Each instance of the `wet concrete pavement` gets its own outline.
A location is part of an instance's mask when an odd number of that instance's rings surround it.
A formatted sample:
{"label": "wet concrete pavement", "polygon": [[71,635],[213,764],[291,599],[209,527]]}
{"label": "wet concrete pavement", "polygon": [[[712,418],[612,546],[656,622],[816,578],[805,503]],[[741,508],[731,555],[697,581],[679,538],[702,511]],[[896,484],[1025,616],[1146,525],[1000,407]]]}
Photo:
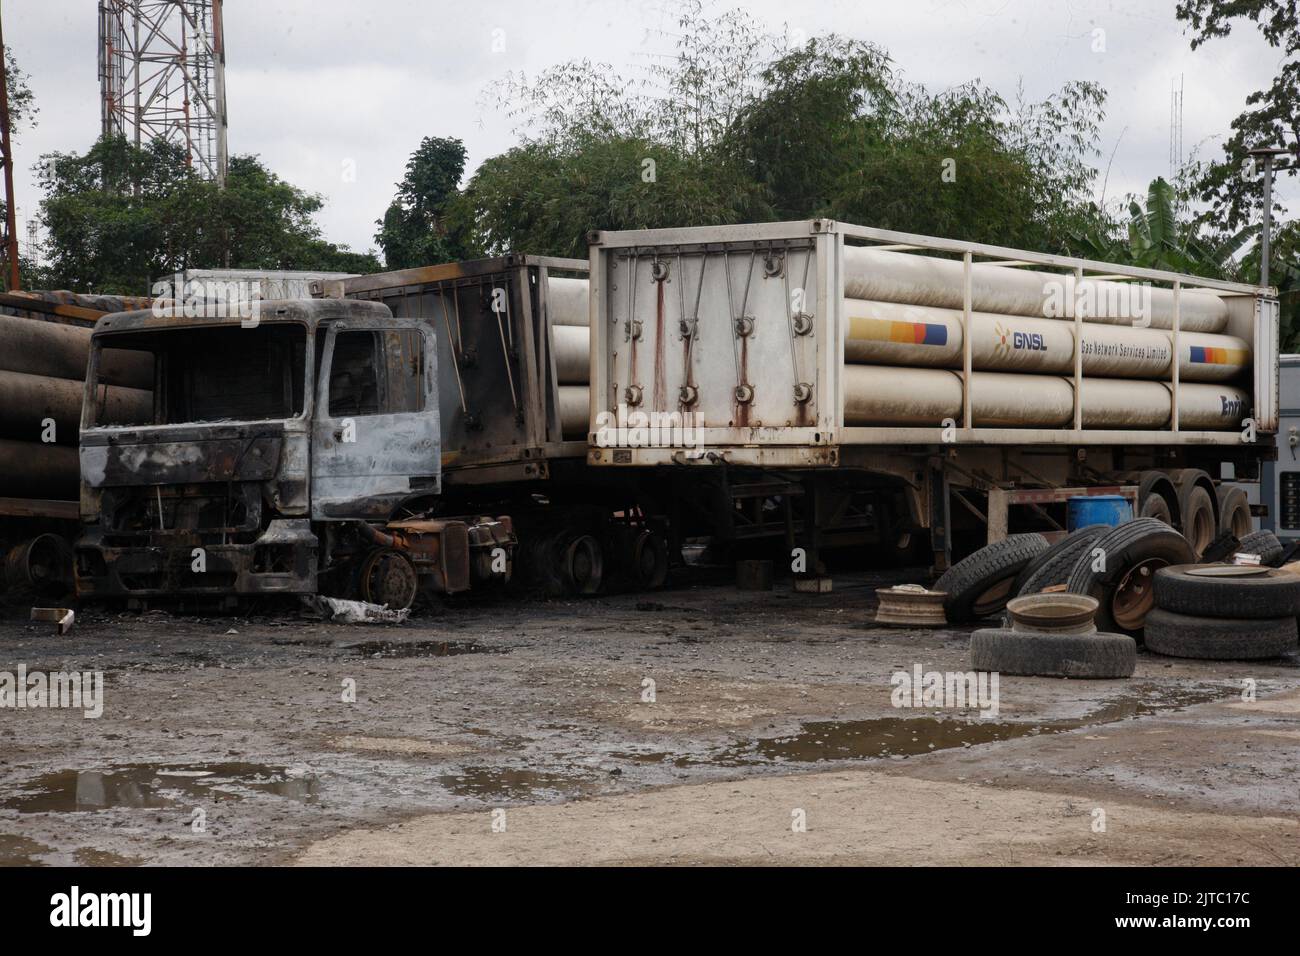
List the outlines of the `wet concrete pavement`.
{"label": "wet concrete pavement", "polygon": [[[670,801],[743,779],[746,799],[777,801],[831,773],[854,772],[887,795],[894,779],[902,814],[916,787],[926,796],[979,790],[986,803],[1044,793],[1120,806],[1138,805],[1258,827],[1260,818],[1300,821],[1300,669],[1296,658],[1247,663],[1180,661],[1142,653],[1132,681],[1079,681],[1002,676],[997,717],[981,718],[977,708],[895,708],[889,679],[897,671],[966,671],[969,630],[898,631],[870,624],[875,586],[908,576],[842,575],[829,596],[795,595],[784,584],[762,595],[713,584],[579,601],[504,600],[453,605],[398,626],[342,626],[285,615],[252,619],[85,612],[67,637],[15,618],[0,623],[0,670],[104,672],[104,716],[91,720],[70,709],[0,710],[0,864],[214,864],[313,862],[472,862],[492,856],[472,841],[453,859],[412,837],[386,856],[372,833],[465,820],[489,835],[492,810],[561,805],[569,826],[620,801]],[[1203,817],[1190,818],[1174,850],[1156,840],[1149,851],[1195,862]],[[1268,860],[1300,861],[1290,829],[1274,840],[1238,834]],[[716,824],[703,817],[686,827],[679,849]],[[638,846],[636,860],[677,863],[681,858]],[[1141,862],[1144,846],[1133,845],[1122,861]],[[890,805],[873,805],[872,816],[889,820]],[[1044,828],[1062,825],[1044,810]],[[531,853],[563,852],[534,843]],[[702,845],[698,859],[718,859]]]}

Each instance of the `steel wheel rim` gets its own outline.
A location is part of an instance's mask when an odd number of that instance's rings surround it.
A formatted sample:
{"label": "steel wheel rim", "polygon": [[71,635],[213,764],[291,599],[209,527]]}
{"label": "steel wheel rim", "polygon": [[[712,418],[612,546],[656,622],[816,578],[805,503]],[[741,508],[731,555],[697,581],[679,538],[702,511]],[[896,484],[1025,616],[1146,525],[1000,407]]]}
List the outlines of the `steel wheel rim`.
{"label": "steel wheel rim", "polygon": [[1111,616],[1119,626],[1127,630],[1137,630],[1142,627],[1147,615],[1154,606],[1153,585],[1156,571],[1169,565],[1165,559],[1152,558],[1136,564],[1126,571],[1115,591],[1111,601]]}
{"label": "steel wheel rim", "polygon": [[391,610],[405,610],[413,605],[418,587],[418,577],[413,566],[408,558],[396,551],[388,550],[374,552],[366,561],[362,574],[362,596],[369,603],[384,605]]}

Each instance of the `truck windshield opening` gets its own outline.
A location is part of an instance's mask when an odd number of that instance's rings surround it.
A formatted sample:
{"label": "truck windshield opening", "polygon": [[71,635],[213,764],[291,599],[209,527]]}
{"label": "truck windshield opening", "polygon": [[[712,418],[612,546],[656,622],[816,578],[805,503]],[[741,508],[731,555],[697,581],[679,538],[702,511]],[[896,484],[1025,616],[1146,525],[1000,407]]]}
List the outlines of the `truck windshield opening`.
{"label": "truck windshield opening", "polygon": [[117,350],[151,353],[154,365],[152,414],[149,421],[112,421],[97,407],[93,418],[96,425],[159,425],[227,421],[285,420],[303,413],[307,328],[295,323],[264,323],[252,328],[230,325],[111,334],[99,337],[96,346],[100,353],[100,369],[108,365]]}

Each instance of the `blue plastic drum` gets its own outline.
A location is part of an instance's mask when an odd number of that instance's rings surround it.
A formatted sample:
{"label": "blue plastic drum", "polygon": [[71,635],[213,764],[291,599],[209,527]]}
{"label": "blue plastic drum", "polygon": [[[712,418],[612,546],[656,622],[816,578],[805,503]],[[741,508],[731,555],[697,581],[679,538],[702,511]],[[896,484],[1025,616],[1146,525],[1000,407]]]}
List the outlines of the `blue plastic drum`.
{"label": "blue plastic drum", "polygon": [[1133,516],[1129,499],[1119,495],[1099,495],[1095,496],[1076,496],[1068,499],[1067,526],[1070,531],[1087,526],[1100,524],[1116,526],[1132,520]]}

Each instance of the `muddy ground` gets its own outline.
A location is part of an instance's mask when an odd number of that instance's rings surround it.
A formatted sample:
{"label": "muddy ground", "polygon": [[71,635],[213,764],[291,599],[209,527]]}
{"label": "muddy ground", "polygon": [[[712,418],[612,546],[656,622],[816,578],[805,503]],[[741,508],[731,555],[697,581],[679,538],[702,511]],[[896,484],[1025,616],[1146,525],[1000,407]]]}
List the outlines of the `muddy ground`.
{"label": "muddy ground", "polygon": [[11,614],[0,625],[0,671],[102,670],[105,712],[96,720],[69,710],[0,709],[0,864],[456,864],[477,863],[1294,864],[1300,861],[1300,658],[1239,664],[1183,661],[1142,653],[1133,680],[1091,682],[1002,676],[997,718],[950,708],[894,708],[889,678],[898,670],[966,671],[969,630],[895,630],[871,624],[875,587],[910,575],[840,575],[830,595],[741,592],[721,583],[685,583],[664,592],[576,601],[500,600],[451,606],[396,626],[343,626],[282,614],[252,618],[84,611],[66,637]]}

